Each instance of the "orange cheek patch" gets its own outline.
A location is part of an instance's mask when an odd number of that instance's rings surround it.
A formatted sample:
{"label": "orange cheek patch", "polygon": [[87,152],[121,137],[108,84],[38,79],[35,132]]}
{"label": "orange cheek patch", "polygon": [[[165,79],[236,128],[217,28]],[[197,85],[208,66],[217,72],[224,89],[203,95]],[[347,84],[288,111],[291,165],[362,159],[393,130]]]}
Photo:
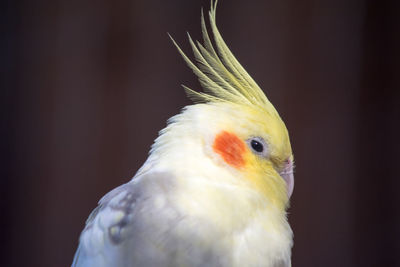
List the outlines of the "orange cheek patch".
{"label": "orange cheek patch", "polygon": [[245,143],[234,134],[225,131],[221,131],[216,137],[213,144],[213,150],[217,153],[223,158],[225,162],[232,166],[236,168],[240,168],[245,164],[244,155],[246,148]]}

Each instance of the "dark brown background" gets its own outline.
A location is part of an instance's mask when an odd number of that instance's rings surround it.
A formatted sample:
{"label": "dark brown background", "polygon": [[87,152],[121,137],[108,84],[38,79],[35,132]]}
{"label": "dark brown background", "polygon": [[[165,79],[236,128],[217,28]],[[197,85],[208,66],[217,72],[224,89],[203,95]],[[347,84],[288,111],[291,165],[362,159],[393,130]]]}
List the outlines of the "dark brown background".
{"label": "dark brown background", "polygon": [[[116,186],[129,180],[146,158],[150,146],[167,119],[189,103],[179,83],[198,89],[199,85],[167,37],[167,30],[189,52],[185,31],[190,31],[195,38],[200,38],[200,6],[208,8],[210,1],[114,0],[83,1],[59,0],[3,1],[1,5],[1,138],[2,163],[1,192],[1,266],[67,266],[71,263],[85,219],[100,197]],[[293,251],[293,266],[400,266],[399,203],[399,105],[400,101],[399,62],[400,11],[396,1],[361,1],[336,0],[326,1],[296,0],[234,1],[221,0],[218,9],[218,24],[226,40],[238,58],[265,91],[284,119],[290,132],[297,165],[296,184],[290,211],[290,221],[295,233],[295,245]]]}

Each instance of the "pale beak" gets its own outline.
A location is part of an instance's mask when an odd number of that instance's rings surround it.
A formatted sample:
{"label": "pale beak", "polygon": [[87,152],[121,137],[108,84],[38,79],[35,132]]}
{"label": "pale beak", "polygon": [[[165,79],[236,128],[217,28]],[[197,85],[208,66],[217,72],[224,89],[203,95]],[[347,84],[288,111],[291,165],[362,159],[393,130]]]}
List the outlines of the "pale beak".
{"label": "pale beak", "polygon": [[293,192],[294,186],[293,164],[293,161],[289,159],[288,159],[283,170],[280,172],[280,176],[285,180],[287,187],[287,193],[289,198],[290,198]]}

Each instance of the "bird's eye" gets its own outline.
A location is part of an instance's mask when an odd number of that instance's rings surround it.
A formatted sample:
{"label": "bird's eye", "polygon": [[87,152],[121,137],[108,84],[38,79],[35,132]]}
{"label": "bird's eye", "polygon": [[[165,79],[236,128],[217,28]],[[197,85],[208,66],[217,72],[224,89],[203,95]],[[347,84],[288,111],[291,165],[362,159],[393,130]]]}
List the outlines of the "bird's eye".
{"label": "bird's eye", "polygon": [[264,148],[263,144],[261,143],[256,140],[251,140],[250,144],[251,144],[252,149],[255,150],[255,151],[260,153],[263,152]]}
{"label": "bird's eye", "polygon": [[248,138],[247,142],[251,150],[256,154],[263,157],[267,157],[268,155],[268,148],[266,143],[263,138],[259,137],[253,137],[249,139]]}

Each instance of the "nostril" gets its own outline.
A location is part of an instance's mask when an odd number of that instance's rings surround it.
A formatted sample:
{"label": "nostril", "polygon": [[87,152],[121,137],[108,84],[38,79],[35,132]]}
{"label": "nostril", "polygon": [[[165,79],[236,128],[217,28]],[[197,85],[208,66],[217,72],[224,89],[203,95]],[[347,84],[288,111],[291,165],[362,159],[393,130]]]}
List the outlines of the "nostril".
{"label": "nostril", "polygon": [[292,159],[289,158],[284,161],[285,165],[284,168],[287,169],[293,169],[294,167],[294,163]]}

